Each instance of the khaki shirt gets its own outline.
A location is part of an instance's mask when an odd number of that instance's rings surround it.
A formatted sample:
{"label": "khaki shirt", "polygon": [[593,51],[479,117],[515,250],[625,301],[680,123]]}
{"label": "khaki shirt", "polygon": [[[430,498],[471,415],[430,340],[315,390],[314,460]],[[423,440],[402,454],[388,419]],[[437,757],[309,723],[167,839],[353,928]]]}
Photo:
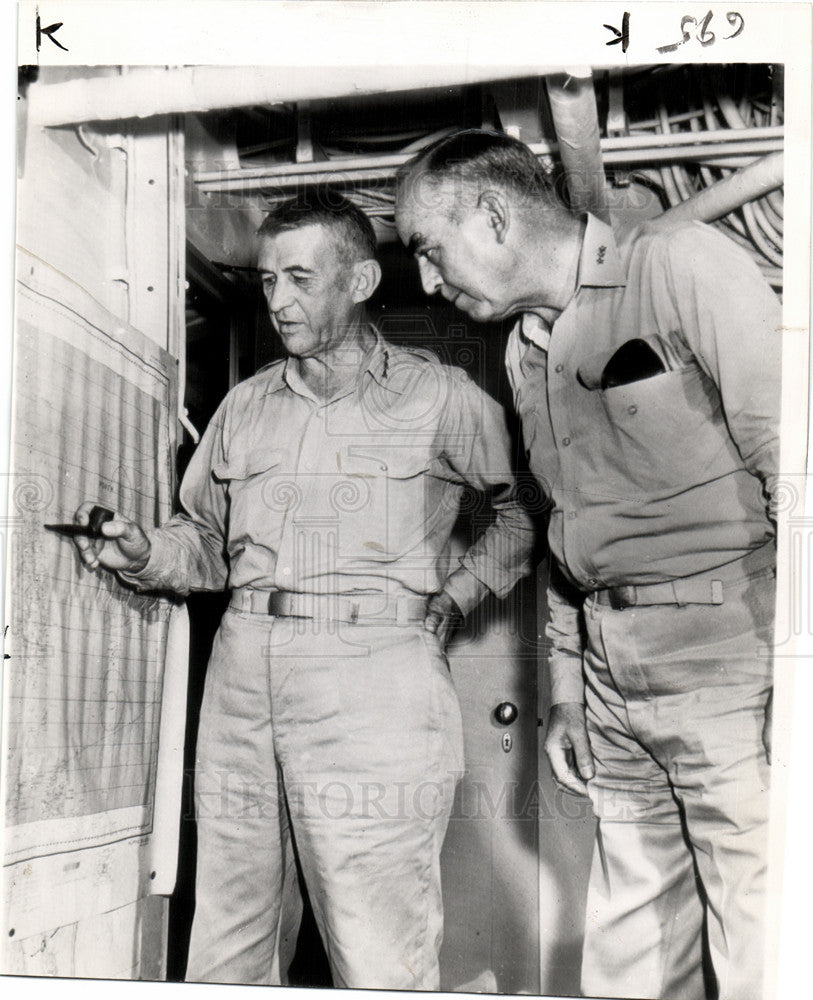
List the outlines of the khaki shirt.
{"label": "khaki shirt", "polygon": [[[121,575],[141,589],[166,588],[178,592],[245,587],[316,594],[430,595],[445,588],[465,614],[483,597],[483,586],[503,597],[526,571],[534,534],[531,522],[517,499],[504,411],[459,369],[442,365],[432,353],[394,347],[378,337],[355,386],[326,403],[313,395],[302,380],[295,357],[274,363],[234,388],[219,407],[190,462],[179,493],[183,512],[149,533],[152,556],[142,573]],[[463,557],[452,566],[451,537],[466,486],[492,494],[491,522]],[[358,354],[352,348],[347,363],[358,368]]]}
{"label": "khaki shirt", "polygon": [[[747,254],[715,229],[692,221],[658,233],[639,226],[616,242],[610,227],[588,215],[581,252],[576,293],[549,330],[535,314],[527,314],[511,333],[505,357],[532,470],[552,502],[548,543],[565,576],[584,593],[612,586],[663,582],[721,566],[766,543],[775,533],[766,509],[778,470],[781,342],[781,304]],[[573,604],[552,589],[550,628],[555,701],[581,700],[581,650]],[[663,372],[622,385],[602,389],[603,370],[620,346],[636,338],[643,339],[659,358]]]}

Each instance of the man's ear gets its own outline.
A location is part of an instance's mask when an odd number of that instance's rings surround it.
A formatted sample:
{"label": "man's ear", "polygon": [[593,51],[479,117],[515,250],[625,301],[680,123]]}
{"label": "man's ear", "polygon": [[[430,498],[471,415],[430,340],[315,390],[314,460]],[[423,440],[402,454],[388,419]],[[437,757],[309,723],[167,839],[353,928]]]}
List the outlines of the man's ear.
{"label": "man's ear", "polygon": [[500,190],[490,189],[480,193],[477,205],[478,209],[486,213],[488,226],[493,232],[498,243],[503,244],[507,236],[511,220],[510,206],[508,200]]}
{"label": "man's ear", "polygon": [[381,280],[382,272],[379,264],[374,258],[354,263],[353,268],[353,301],[359,304],[366,301],[373,295]]}

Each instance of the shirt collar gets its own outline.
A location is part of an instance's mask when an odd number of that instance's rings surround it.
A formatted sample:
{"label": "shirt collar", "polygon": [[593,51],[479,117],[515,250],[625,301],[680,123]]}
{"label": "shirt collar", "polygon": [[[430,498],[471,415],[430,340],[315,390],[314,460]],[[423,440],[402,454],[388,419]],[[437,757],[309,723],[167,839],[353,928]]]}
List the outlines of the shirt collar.
{"label": "shirt collar", "polygon": [[[619,253],[612,228],[590,213],[586,213],[586,224],[579,257],[576,292],[580,287],[622,287],[626,285],[626,271]],[[547,322],[535,313],[526,312],[520,318],[518,326],[523,337],[541,349],[548,350],[553,322]]]}
{"label": "shirt collar", "polygon": [[551,339],[550,328],[550,324],[546,324],[544,320],[538,315],[534,313],[526,312],[520,318],[519,325],[519,329],[523,337],[531,342],[541,349],[547,351]]}
{"label": "shirt collar", "polygon": [[[370,331],[374,334],[375,343],[368,355],[365,369],[379,385],[401,395],[401,390],[393,385],[390,376],[392,347],[383,338],[378,330],[373,324],[369,324]],[[272,363],[267,370],[267,384],[263,396],[288,388],[300,395],[309,395],[302,382],[293,359],[289,355],[282,363]]]}
{"label": "shirt collar", "polygon": [[286,387],[285,371],[288,362],[288,358],[283,362],[273,362],[263,369],[261,369],[259,374],[264,371],[266,375],[267,383],[263,394],[264,396],[278,391]]}
{"label": "shirt collar", "polygon": [[392,346],[385,341],[376,327],[370,323],[370,328],[376,339],[375,345],[369,355],[366,370],[379,385],[401,395],[403,390],[398,389],[393,383],[391,376],[391,369],[393,362],[392,355],[393,351]]}
{"label": "shirt collar", "polygon": [[620,256],[611,226],[587,212],[587,220],[579,259],[577,287],[589,286],[596,287],[620,287],[626,285],[626,272]]}

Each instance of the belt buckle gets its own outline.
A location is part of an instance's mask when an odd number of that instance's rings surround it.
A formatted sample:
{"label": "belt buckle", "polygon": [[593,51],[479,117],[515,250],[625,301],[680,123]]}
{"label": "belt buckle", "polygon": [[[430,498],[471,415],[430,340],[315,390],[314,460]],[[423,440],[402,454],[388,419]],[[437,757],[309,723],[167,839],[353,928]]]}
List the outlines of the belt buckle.
{"label": "belt buckle", "polygon": [[611,588],[609,593],[610,601],[610,605],[613,610],[622,610],[635,605],[637,602],[637,593],[634,585]]}

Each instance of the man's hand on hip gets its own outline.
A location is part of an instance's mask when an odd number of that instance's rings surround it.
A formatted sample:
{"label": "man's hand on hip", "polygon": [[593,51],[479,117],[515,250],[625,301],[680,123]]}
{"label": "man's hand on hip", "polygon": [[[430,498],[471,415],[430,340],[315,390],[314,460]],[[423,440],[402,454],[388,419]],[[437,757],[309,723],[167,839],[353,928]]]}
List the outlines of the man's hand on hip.
{"label": "man's hand on hip", "polygon": [[552,706],[547,733],[545,740],[545,749],[551,765],[556,782],[561,788],[575,794],[587,795],[586,781],[593,777],[595,772],[586,724],[584,706],[577,702],[566,702]]}
{"label": "man's hand on hip", "polygon": [[[140,527],[116,513],[113,519],[102,524],[101,528],[102,538],[91,538],[76,536],[75,541],[82,560],[88,568],[93,569],[100,567],[110,570],[121,570],[129,572],[137,572],[145,567],[148,561],[151,549],[150,542]],[[80,525],[88,525],[91,511],[96,504],[86,501],[75,511],[74,522]]]}
{"label": "man's hand on hip", "polygon": [[463,615],[457,604],[451,596],[443,591],[432,596],[429,601],[424,622],[424,628],[429,632],[437,635],[441,649],[445,649],[448,642],[455,629],[463,623]]}

